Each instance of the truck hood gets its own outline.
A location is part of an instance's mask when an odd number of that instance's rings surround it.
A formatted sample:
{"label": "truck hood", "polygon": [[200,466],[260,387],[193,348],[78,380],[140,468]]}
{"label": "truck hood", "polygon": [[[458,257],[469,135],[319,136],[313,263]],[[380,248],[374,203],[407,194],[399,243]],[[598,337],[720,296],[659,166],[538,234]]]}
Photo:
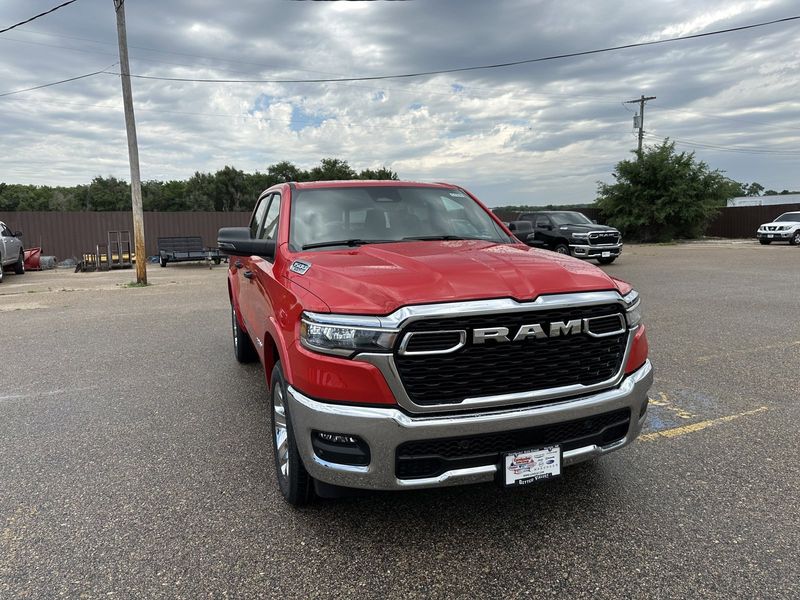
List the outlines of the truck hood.
{"label": "truck hood", "polygon": [[574,258],[517,244],[500,244],[471,240],[374,244],[334,251],[304,252],[294,257],[311,265],[303,275],[289,270],[286,275],[292,282],[319,297],[336,313],[384,315],[407,305],[479,299],[512,298],[518,301],[528,301],[545,294],[589,291],[618,290],[617,283],[599,268]]}

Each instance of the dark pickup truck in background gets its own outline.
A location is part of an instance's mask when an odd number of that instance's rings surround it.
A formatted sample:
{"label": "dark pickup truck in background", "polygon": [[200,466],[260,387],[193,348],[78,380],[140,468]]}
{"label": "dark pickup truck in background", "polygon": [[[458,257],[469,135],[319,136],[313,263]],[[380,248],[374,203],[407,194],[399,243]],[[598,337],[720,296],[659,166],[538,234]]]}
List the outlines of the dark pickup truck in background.
{"label": "dark pickup truck in background", "polygon": [[573,211],[539,211],[520,214],[516,221],[511,221],[508,226],[518,239],[530,246],[541,248],[583,259],[595,259],[601,264],[610,264],[621,254],[622,244],[620,232],[613,227],[597,224],[581,213]]}

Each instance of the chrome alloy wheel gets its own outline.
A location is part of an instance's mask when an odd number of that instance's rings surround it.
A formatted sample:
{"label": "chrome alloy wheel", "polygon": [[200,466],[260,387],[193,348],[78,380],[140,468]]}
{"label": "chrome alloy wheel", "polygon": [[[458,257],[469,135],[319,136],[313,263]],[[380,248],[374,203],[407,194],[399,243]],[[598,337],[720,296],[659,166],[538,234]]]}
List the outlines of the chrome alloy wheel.
{"label": "chrome alloy wheel", "polygon": [[274,390],[274,405],[273,428],[277,457],[277,461],[281,476],[287,480],[289,476],[289,445],[286,412],[284,401],[284,391],[282,386],[277,385]]}
{"label": "chrome alloy wheel", "polygon": [[236,310],[232,305],[231,309],[232,319],[232,329],[234,344],[234,349],[238,352],[239,341],[238,328],[237,315]]}

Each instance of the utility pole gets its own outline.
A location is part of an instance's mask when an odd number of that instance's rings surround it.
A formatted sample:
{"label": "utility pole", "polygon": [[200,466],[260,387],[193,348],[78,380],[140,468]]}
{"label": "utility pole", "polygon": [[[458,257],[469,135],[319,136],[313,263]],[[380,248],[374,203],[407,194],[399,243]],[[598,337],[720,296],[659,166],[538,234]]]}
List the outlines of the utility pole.
{"label": "utility pole", "polygon": [[646,101],[657,99],[655,96],[647,97],[641,95],[640,99],[631,100],[624,103],[639,103],[640,107],[639,111],[638,130],[638,148],[637,153],[640,161],[642,156],[642,151],[644,128],[644,109]]}
{"label": "utility pole", "polygon": [[113,0],[116,14],[120,62],[120,68],[130,167],[134,244],[136,260],[136,271],[137,283],[147,285],[147,280],[146,266],[147,260],[145,244],[142,200],[138,148],[135,123],[127,45],[124,4],[125,0]]}

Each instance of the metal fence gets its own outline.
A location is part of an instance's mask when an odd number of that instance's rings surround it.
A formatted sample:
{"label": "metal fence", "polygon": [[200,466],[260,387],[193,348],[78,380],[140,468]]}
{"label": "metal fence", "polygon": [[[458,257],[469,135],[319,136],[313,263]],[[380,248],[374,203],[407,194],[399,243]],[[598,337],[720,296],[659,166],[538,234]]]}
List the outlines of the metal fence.
{"label": "metal fence", "polygon": [[[800,211],[800,203],[775,205],[738,207],[724,207],[710,223],[706,231],[705,236],[728,238],[755,238],[755,233],[760,224],[770,222],[782,213],[794,211]],[[603,216],[597,208],[583,208],[577,210],[599,223],[606,223]],[[518,213],[511,213],[503,211],[494,211],[503,221],[510,221],[515,219]]]}
{"label": "metal fence", "polygon": [[706,236],[729,238],[754,238],[757,229],[760,224],[770,222],[782,213],[794,211],[800,211],[800,203],[775,205],[738,207],[724,207],[710,224],[706,232]]}
{"label": "metal fence", "polygon": [[[130,212],[21,212],[0,212],[0,220],[6,223],[12,231],[21,230],[25,247],[42,247],[42,254],[55,256],[60,260],[79,257],[85,252],[94,252],[97,243],[106,243],[109,231],[130,230],[132,239],[132,217]],[[157,238],[173,236],[201,236],[205,246],[215,247],[218,228],[230,226],[247,226],[250,216],[250,212],[144,212],[147,256],[157,255]]]}
{"label": "metal fence", "polygon": [[[72,257],[79,257],[85,252],[92,252],[98,243],[106,243],[108,231],[127,230],[132,232],[131,212],[22,212],[0,212],[0,221],[4,222],[13,230],[22,230],[25,247],[42,247],[42,254],[55,256],[60,260]],[[157,238],[175,236],[201,236],[205,246],[216,246],[217,231],[221,227],[247,225],[251,213],[239,212],[144,212],[147,256],[157,254]],[[753,238],[760,223],[771,221],[783,212],[800,211],[800,204],[784,204],[782,205],[723,208],[707,229],[707,236],[731,238]],[[589,217],[603,223],[602,215],[594,207],[580,210]],[[512,220],[516,215],[497,212],[502,220]]]}

